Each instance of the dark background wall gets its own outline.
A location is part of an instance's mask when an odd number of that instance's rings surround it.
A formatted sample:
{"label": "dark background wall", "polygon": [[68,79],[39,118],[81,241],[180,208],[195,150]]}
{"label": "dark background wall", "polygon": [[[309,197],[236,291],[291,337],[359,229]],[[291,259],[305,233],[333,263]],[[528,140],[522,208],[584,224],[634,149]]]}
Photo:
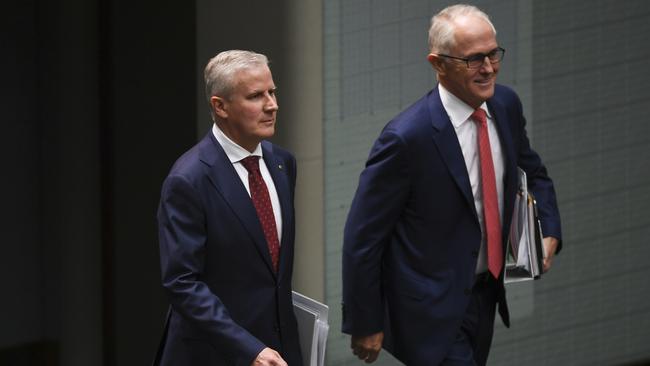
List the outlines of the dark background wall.
{"label": "dark background wall", "polygon": [[[85,361],[93,362],[101,352],[102,317],[101,254],[101,186],[99,103],[97,4],[83,2],[73,3],[26,1],[4,5],[1,14],[2,80],[0,92],[2,103],[1,161],[3,173],[0,186],[4,195],[1,218],[2,248],[0,275],[5,281],[0,312],[0,364],[50,364],[59,357],[81,364]],[[76,351],[72,345],[86,345]]]}
{"label": "dark background wall", "polygon": [[0,161],[3,171],[0,188],[4,194],[0,223],[1,242],[0,277],[4,279],[0,315],[0,365],[146,365],[153,357],[162,326],[166,304],[159,282],[155,215],[160,185],[173,160],[195,141],[195,10],[193,1],[181,3],[61,0],[51,1],[30,0],[3,4],[0,21],[1,72],[0,95],[1,106]]}
{"label": "dark background wall", "polygon": [[166,2],[110,0],[100,8],[100,41],[102,45],[100,60],[100,118],[102,149],[102,195],[104,311],[104,365],[141,365],[149,363],[155,350],[163,324],[166,302],[159,285],[156,210],[161,183],[174,160],[195,142],[195,43],[195,13],[194,2]]}
{"label": "dark background wall", "polygon": [[[197,86],[207,59],[222,50],[235,47],[253,49],[266,53],[273,60],[281,60],[284,10],[282,1],[270,7],[260,0],[247,4],[254,9],[265,5],[265,11],[249,12],[250,8],[225,4],[206,16],[201,10],[209,3],[108,0],[28,0],[4,4],[0,16],[0,121],[0,191],[4,193],[0,213],[0,278],[4,279],[0,304],[0,365],[142,365],[151,363],[162,331],[167,302],[160,285],[156,214],[161,183],[176,158],[208,130],[197,126],[197,100],[204,100]],[[209,32],[215,32],[213,54],[197,53],[197,19],[210,26]],[[273,66],[276,83],[282,82],[284,71],[278,61]]]}

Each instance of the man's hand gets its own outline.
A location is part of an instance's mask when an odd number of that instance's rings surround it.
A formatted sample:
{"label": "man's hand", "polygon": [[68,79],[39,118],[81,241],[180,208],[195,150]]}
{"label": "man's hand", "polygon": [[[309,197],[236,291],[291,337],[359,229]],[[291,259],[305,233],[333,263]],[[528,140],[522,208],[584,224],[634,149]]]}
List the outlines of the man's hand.
{"label": "man's hand", "polygon": [[543,261],[543,271],[546,272],[551,268],[552,261],[556,252],[558,244],[558,239],[551,237],[544,237],[543,240],[543,248],[546,255]]}
{"label": "man's hand", "polygon": [[351,347],[354,353],[359,359],[363,360],[367,363],[371,363],[375,361],[378,356],[382,346],[384,334],[382,331],[378,333],[361,337],[356,336],[352,336],[351,341]]}
{"label": "man's hand", "polygon": [[279,353],[272,349],[267,347],[262,350],[258,355],[251,365],[252,366],[288,366],[286,362],[282,358]]}

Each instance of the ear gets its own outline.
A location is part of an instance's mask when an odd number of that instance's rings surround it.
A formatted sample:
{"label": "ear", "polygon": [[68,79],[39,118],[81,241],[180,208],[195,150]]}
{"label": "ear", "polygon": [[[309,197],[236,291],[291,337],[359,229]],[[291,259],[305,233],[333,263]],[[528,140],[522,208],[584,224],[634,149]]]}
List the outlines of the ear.
{"label": "ear", "polygon": [[227,102],[224,98],[216,96],[212,96],[210,99],[210,103],[215,115],[222,119],[227,119],[228,115],[227,108]]}
{"label": "ear", "polygon": [[437,54],[431,53],[427,55],[427,59],[434,69],[439,75],[444,75],[446,72],[446,64],[441,57],[440,58]]}

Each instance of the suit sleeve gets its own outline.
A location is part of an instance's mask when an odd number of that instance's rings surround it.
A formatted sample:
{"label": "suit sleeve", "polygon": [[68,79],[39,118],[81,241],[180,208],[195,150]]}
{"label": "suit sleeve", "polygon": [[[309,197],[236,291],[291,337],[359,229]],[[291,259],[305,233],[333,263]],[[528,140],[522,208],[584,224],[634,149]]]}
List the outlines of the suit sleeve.
{"label": "suit sleeve", "polygon": [[163,286],[166,290],[173,309],[206,333],[214,347],[230,357],[235,365],[250,365],[265,345],[247,331],[232,320],[227,309],[220,300],[200,278],[205,263],[206,223],[200,195],[184,176],[170,175],[164,182],[158,211],[160,254]]}
{"label": "suit sleeve", "polygon": [[556,253],[559,253],[562,247],[562,238],[560,216],[553,182],[549,176],[547,170],[540,157],[531,147],[525,128],[526,122],[522,110],[521,102],[516,98],[517,112],[520,118],[519,137],[518,165],[526,172],[529,189],[533,194],[537,202],[542,232],[545,237],[550,236],[557,238],[559,242]]}
{"label": "suit sleeve", "polygon": [[361,174],[357,191],[352,203],[345,227],[343,251],[343,332],[358,336],[373,334],[383,330],[383,317],[384,313],[381,278],[382,258],[385,248],[390,242],[395,225],[404,207],[409,190],[408,161],[406,157],[406,145],[395,133],[385,130],[374,144],[364,170]]}

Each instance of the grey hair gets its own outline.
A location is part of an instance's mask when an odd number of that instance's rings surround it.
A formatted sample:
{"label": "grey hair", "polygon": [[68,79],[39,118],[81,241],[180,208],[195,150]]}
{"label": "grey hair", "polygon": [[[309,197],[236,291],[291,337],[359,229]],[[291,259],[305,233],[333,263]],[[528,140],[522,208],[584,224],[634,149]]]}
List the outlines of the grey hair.
{"label": "grey hair", "polygon": [[475,6],[463,4],[448,6],[432,17],[428,35],[428,40],[430,52],[435,53],[449,53],[451,49],[455,46],[455,32],[454,22],[461,17],[472,15],[485,20],[490,26],[496,36],[496,29],[490,20],[488,15]]}
{"label": "grey hair", "polygon": [[[220,53],[213,57],[207,64],[204,70],[205,90],[207,100],[210,105],[211,96],[220,96],[226,98],[229,96],[235,86],[234,81],[235,74],[240,70],[260,67],[269,65],[268,58],[264,55],[250,51],[240,50],[228,50]],[[215,118],[212,106],[209,107],[213,118]]]}

